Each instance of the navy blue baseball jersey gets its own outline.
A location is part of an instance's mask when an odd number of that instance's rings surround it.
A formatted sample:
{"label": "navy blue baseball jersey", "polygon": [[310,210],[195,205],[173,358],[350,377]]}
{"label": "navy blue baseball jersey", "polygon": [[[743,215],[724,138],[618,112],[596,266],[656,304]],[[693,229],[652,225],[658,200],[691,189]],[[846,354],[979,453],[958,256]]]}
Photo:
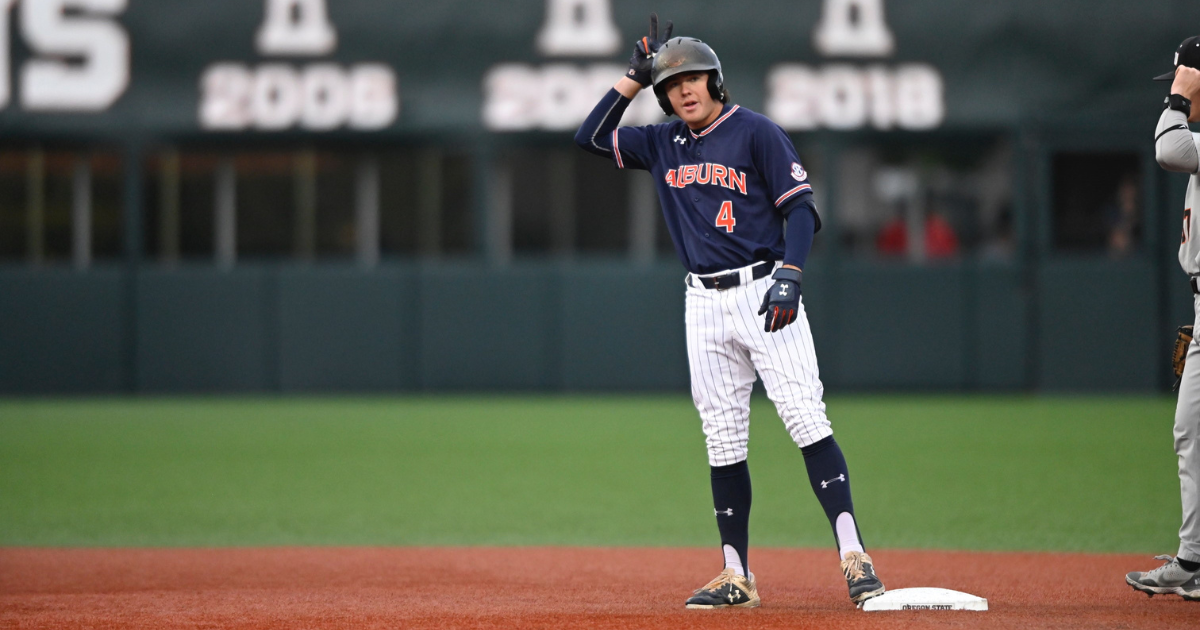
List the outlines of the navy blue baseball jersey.
{"label": "navy blue baseball jersey", "polygon": [[719,117],[703,130],[692,130],[681,120],[640,127],[615,127],[629,100],[614,89],[602,100],[578,132],[575,142],[590,152],[612,157],[618,168],[639,168],[653,173],[666,224],[681,260],[688,271],[702,274],[743,267],[759,261],[777,261],[785,258],[784,217],[793,208],[804,206],[814,210],[814,220],[819,230],[807,174],[787,134],[768,118],[739,105],[725,105]]}

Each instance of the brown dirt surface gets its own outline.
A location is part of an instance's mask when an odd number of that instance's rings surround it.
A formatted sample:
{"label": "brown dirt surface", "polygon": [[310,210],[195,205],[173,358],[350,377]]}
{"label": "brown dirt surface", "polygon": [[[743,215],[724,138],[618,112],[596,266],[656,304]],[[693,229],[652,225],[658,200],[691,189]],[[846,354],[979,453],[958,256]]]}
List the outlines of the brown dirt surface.
{"label": "brown dirt surface", "polygon": [[1172,596],[1147,597],[1126,587],[1122,577],[1128,570],[1146,570],[1159,564],[1147,556],[911,551],[872,551],[880,576],[890,588],[940,586],[987,597],[988,612],[941,611],[861,612],[850,603],[832,550],[752,549],[750,557],[763,602],[762,608],[707,611],[684,610],[684,599],[720,571],[720,551],[715,549],[601,548],[231,548],[209,549],[70,549],[0,548],[0,628],[236,628],[274,630],[309,628],[735,628],[742,630],[761,628],[1090,628],[1200,628],[1200,605]]}

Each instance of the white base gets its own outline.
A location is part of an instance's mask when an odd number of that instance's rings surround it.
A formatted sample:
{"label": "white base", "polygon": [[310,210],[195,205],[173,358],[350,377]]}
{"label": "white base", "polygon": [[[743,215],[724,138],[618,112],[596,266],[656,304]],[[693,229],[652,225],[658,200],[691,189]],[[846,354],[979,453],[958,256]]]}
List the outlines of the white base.
{"label": "white base", "polygon": [[987,600],[970,594],[941,588],[907,588],[888,591],[882,595],[869,599],[860,606],[863,611],[929,610],[960,610],[983,611],[988,610]]}

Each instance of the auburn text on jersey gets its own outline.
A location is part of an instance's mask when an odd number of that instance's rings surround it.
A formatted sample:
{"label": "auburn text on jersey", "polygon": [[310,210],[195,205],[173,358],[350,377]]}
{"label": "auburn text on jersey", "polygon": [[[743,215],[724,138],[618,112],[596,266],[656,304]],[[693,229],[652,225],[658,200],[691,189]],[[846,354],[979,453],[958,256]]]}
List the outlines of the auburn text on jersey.
{"label": "auburn text on jersey", "polygon": [[691,184],[703,184],[718,185],[730,189],[737,189],[741,194],[746,194],[746,174],[720,164],[705,163],[701,164],[683,165],[667,171],[665,177],[666,184],[676,188],[683,188]]}

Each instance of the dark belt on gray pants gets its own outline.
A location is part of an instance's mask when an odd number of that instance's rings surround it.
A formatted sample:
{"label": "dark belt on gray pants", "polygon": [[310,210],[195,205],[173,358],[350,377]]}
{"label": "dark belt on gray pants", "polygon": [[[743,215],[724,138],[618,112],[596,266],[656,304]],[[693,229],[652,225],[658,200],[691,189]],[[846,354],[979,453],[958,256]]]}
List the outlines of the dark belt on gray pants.
{"label": "dark belt on gray pants", "polygon": [[1200,278],[1196,277],[1190,277],[1189,281],[1192,291],[1194,295],[1200,295]]}

